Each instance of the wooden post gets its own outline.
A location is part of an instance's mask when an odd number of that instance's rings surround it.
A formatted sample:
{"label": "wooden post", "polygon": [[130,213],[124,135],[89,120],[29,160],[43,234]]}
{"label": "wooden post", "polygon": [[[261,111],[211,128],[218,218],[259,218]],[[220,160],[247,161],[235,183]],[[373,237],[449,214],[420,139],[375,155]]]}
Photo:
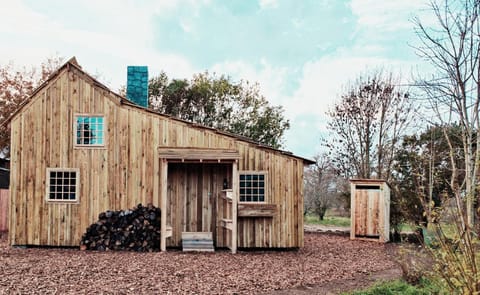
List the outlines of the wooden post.
{"label": "wooden post", "polygon": [[238,181],[239,183],[239,178],[237,165],[237,161],[235,161],[232,165],[232,233],[231,250],[233,254],[235,254],[237,250],[237,210],[239,186]]}
{"label": "wooden post", "polygon": [[355,239],[355,226],[356,228],[355,219],[355,209],[356,211],[355,204],[355,184],[352,182],[350,182],[350,191],[351,197],[350,195],[351,201],[351,205],[350,209],[351,213],[351,219],[350,217],[351,222],[350,237],[351,240]]}
{"label": "wooden post", "polygon": [[167,220],[167,196],[168,174],[168,163],[166,159],[161,159],[160,166],[160,197],[161,219],[161,226],[160,249],[162,251],[166,251],[166,234],[167,228],[166,230]]}

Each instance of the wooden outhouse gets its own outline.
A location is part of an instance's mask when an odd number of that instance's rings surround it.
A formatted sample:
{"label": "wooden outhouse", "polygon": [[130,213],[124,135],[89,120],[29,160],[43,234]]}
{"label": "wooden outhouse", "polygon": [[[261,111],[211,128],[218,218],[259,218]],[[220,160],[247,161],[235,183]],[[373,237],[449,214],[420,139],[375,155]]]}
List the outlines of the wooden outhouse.
{"label": "wooden outhouse", "polygon": [[350,179],[351,189],[351,239],[364,239],[382,242],[388,242],[390,229],[389,227],[390,209],[390,189],[386,181],[382,180],[366,179]]}
{"label": "wooden outhouse", "polygon": [[229,247],[234,253],[237,248],[294,248],[303,246],[303,167],[314,162],[290,153],[259,144],[249,139],[157,113],[136,104],[112,91],[82,70],[73,58],[52,74],[12,116],[8,122],[11,126],[11,193],[9,239],[11,245],[78,246],[82,235],[90,224],[96,221],[99,213],[109,210],[122,210],[149,203],[161,208],[161,250],[171,247],[180,247],[186,233],[209,233],[215,247]]}

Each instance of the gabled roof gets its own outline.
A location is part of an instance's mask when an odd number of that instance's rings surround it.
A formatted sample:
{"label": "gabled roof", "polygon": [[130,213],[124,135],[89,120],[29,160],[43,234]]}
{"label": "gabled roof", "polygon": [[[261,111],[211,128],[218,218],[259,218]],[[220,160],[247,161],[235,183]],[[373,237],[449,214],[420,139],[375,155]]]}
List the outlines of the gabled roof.
{"label": "gabled roof", "polygon": [[295,155],[291,152],[273,148],[255,141],[253,139],[243,136],[224,131],[192,122],[184,120],[143,107],[135,104],[123,96],[113,91],[86,72],[82,68],[78,63],[75,57],[72,57],[49,76],[48,79],[35,89],[31,95],[27,98],[11,116],[1,123],[1,125],[7,124],[30,102],[32,97],[34,96],[44,88],[65,69],[73,68],[90,79],[93,85],[102,89],[108,92],[119,99],[120,103],[132,107],[134,107],[146,112],[155,114],[169,119],[187,124],[195,128],[199,128],[209,130],[222,135],[255,145],[260,148],[275,151],[284,155],[303,160],[305,164],[310,165],[315,163],[315,161]]}

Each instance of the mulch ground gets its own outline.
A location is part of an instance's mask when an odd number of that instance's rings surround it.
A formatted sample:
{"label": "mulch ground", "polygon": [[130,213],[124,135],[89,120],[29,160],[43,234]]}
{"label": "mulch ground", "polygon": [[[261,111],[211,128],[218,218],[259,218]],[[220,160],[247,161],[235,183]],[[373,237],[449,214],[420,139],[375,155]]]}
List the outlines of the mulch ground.
{"label": "mulch ground", "polygon": [[311,290],[315,295],[319,293],[319,286],[342,281],[347,282],[358,277],[366,277],[370,274],[385,272],[397,268],[390,254],[392,245],[384,245],[373,242],[351,241],[345,236],[314,233],[305,233],[305,248],[293,251],[241,251],[237,254],[233,255],[226,251],[218,251],[214,253],[183,253],[174,249],[163,253],[106,252],[82,251],[75,249],[29,248],[25,249],[8,247],[4,238],[0,243],[0,294],[24,293],[33,294],[80,294],[92,293],[115,294],[249,294],[270,293],[275,290]]}

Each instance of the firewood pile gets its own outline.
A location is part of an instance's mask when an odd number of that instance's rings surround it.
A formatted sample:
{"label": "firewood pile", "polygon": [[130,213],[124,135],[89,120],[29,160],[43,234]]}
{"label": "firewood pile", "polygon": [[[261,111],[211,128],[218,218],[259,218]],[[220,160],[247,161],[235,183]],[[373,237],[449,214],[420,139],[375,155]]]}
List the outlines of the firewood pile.
{"label": "firewood pile", "polygon": [[109,211],[103,212],[99,214],[99,218],[97,222],[89,226],[86,232],[82,237],[80,248],[83,250],[97,250],[101,251],[112,250],[121,250],[145,252],[160,251],[160,223],[161,213],[160,208],[155,207],[151,204],[144,206],[140,204],[131,210]]}

